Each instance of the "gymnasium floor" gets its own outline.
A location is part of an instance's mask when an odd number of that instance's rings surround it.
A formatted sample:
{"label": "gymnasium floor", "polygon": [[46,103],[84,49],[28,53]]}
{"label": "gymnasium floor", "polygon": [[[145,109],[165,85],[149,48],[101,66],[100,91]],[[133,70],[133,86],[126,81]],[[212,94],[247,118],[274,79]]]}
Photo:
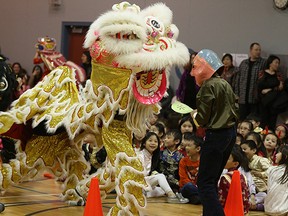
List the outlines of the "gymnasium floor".
{"label": "gymnasium floor", "polygon": [[[0,197],[1,202],[5,204],[5,211],[0,214],[0,216],[67,216],[83,216],[84,207],[69,206],[60,200],[58,195],[61,191],[61,184],[52,179],[41,178],[36,181],[24,182],[18,185],[10,187],[4,196]],[[162,198],[156,198],[148,199],[148,203],[147,208],[144,212],[145,216],[161,216],[165,215],[178,216],[201,216],[201,206],[197,206],[189,204],[167,204],[165,197]],[[110,208],[115,202],[115,194],[110,194],[102,204],[104,215],[108,212]],[[252,212],[248,215],[256,216],[266,215],[260,212]]]}

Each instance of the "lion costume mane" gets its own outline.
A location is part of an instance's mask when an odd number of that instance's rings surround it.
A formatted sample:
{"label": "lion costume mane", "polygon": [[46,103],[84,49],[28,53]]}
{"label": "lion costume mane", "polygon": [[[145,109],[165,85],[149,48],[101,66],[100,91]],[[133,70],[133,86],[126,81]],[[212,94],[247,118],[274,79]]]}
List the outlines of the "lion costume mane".
{"label": "lion costume mane", "polygon": [[[92,59],[92,70],[91,79],[87,81],[83,90],[77,83],[73,69],[61,66],[52,71],[39,83],[32,89],[28,90],[16,101],[12,105],[9,111],[0,113],[0,133],[7,131],[13,123],[20,124],[32,119],[32,126],[35,127],[44,122],[49,136],[34,134],[27,144],[25,151],[18,150],[17,159],[11,160],[9,164],[3,164],[0,174],[0,189],[5,190],[9,184],[19,182],[25,177],[33,177],[44,167],[49,168],[57,176],[66,178],[62,195],[63,200],[85,200],[88,191],[91,177],[97,176],[100,182],[101,196],[105,197],[107,193],[115,188],[117,195],[115,206],[109,211],[109,215],[140,215],[140,210],[146,206],[146,200],[142,190],[149,190],[149,185],[144,181],[143,167],[132,146],[132,134],[142,138],[145,134],[147,127],[147,120],[150,116],[159,111],[158,103],[165,94],[168,83],[169,71],[172,65],[185,65],[189,60],[189,51],[182,43],[176,41],[179,32],[176,26],[172,23],[172,12],[164,3],[158,3],[142,10],[136,5],[123,2],[113,6],[111,11],[106,12],[93,22],[86,36],[84,47],[89,48]],[[87,177],[89,166],[85,161],[81,152],[83,134],[88,131],[96,134],[99,147],[103,144],[107,152],[107,160],[104,167],[98,169],[96,173]],[[66,128],[62,130],[58,133],[59,128]]]}

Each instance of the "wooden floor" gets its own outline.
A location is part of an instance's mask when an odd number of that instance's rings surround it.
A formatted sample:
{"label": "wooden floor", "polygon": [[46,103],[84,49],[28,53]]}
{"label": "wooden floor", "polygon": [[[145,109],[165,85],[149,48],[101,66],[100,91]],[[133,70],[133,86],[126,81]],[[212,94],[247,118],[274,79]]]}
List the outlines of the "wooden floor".
{"label": "wooden floor", "polygon": [[[72,216],[83,216],[84,207],[79,207],[69,206],[60,200],[58,196],[61,190],[61,185],[53,179],[48,179],[42,178],[36,181],[25,182],[15,186],[11,186],[5,194],[4,196],[0,197],[1,202],[5,204],[5,210],[0,216],[52,216],[63,216],[67,215]],[[162,198],[154,198],[148,199],[148,203],[147,208],[144,213],[145,216],[161,216],[165,215],[178,216],[196,216],[201,215],[202,207],[189,204],[167,204],[165,197]],[[108,212],[110,208],[115,202],[115,194],[110,194],[102,204],[104,215]],[[256,216],[265,215],[264,213],[258,212],[252,212],[248,215]]]}

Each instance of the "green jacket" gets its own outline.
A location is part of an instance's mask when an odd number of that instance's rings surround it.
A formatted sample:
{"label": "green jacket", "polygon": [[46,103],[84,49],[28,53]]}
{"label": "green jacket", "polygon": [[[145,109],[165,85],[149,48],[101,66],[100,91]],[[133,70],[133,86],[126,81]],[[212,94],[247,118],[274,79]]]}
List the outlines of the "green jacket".
{"label": "green jacket", "polygon": [[197,108],[197,114],[195,118],[199,125],[205,128],[210,129],[216,129],[229,128],[233,126],[236,122],[238,118],[238,110],[235,105],[236,99],[235,95],[229,83],[223,79],[216,75],[213,75],[209,80],[204,81],[198,93],[196,98]]}

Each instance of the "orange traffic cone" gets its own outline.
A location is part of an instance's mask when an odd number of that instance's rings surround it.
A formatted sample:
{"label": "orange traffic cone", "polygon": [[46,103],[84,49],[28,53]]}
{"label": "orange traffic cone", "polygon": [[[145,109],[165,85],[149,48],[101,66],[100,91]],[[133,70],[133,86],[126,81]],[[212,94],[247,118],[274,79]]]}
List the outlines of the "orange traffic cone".
{"label": "orange traffic cone", "polygon": [[102,205],[101,198],[100,194],[99,183],[97,178],[93,178],[91,179],[90,188],[88,194],[86,205],[84,211],[84,216],[103,216]]}
{"label": "orange traffic cone", "polygon": [[237,170],[236,170],[233,172],[232,179],[228,193],[224,210],[226,216],[244,216],[244,209],[242,195],[242,191],[240,177],[240,172]]}

